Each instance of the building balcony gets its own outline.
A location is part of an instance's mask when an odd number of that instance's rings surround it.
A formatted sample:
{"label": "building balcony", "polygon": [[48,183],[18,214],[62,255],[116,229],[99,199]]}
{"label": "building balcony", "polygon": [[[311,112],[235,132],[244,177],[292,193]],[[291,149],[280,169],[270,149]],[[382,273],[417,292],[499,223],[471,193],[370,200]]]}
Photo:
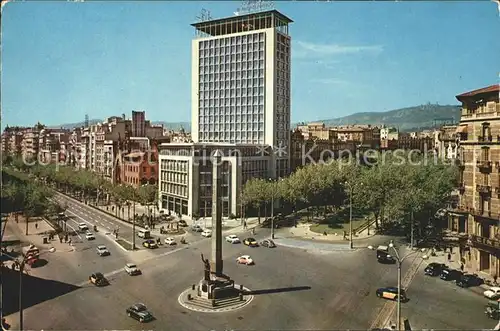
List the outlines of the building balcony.
{"label": "building balcony", "polygon": [[491,186],[485,185],[478,185],[480,184],[476,185],[476,191],[481,194],[491,194],[492,189]]}
{"label": "building balcony", "polygon": [[473,246],[480,245],[488,246],[488,247],[496,249],[500,249],[500,245],[499,234],[495,235],[495,238],[490,238],[471,234],[468,238],[468,244]]}
{"label": "building balcony", "polygon": [[499,197],[500,199],[500,187],[496,187],[494,193],[495,191],[495,195],[496,193]]}
{"label": "building balcony", "polygon": [[485,172],[491,172],[492,168],[492,163],[491,161],[483,160],[478,160],[477,159],[476,164],[480,171]]}
{"label": "building balcony", "polygon": [[489,135],[485,136],[478,136],[478,141],[481,142],[488,143],[493,142],[493,137],[492,135]]}

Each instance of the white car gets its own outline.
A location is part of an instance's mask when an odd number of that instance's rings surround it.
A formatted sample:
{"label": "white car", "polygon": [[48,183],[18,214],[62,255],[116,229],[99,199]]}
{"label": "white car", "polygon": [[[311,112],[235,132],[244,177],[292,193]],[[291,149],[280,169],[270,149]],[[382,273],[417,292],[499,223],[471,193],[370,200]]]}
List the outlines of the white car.
{"label": "white car", "polygon": [[227,242],[234,244],[241,243],[240,239],[235,235],[230,235],[225,238]]}
{"label": "white car", "polygon": [[97,254],[100,256],[106,256],[110,255],[110,253],[107,249],[106,246],[102,245],[98,245],[100,246],[97,246]]}
{"label": "white car", "polygon": [[236,259],[236,261],[238,264],[253,265],[254,263],[253,259],[248,255],[242,255]]}
{"label": "white car", "polygon": [[212,236],[212,231],[208,229],[206,229],[200,234],[203,236],[208,238]]}
{"label": "white car", "polygon": [[176,242],[174,238],[169,237],[164,239],[164,243],[167,245],[176,245]]}
{"label": "white car", "polygon": [[86,239],[89,240],[95,240],[95,237],[93,233],[89,232],[87,232],[85,236]]}
{"label": "white car", "polygon": [[135,264],[131,263],[127,263],[124,268],[127,273],[132,276],[141,274],[141,271]]}
{"label": "white car", "polygon": [[500,298],[500,287],[489,287],[491,288],[483,293],[483,294],[486,298],[491,299],[495,299]]}
{"label": "white car", "polygon": [[79,230],[82,231],[87,231],[88,229],[88,228],[87,224],[82,222],[83,223],[79,223],[78,226]]}

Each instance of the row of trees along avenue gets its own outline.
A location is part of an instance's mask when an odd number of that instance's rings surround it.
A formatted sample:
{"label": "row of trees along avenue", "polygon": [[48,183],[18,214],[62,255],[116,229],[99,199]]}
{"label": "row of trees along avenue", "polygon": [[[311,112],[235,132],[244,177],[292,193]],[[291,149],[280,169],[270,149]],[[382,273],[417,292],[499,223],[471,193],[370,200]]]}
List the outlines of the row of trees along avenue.
{"label": "row of trees along avenue", "polygon": [[[43,165],[24,161],[20,158],[14,158],[10,157],[3,160],[4,166],[33,177],[34,181],[39,184],[56,190],[72,196],[86,203],[90,203],[98,205],[106,205],[113,203],[117,207],[112,209],[116,216],[124,219],[126,215],[129,220],[135,217],[135,208],[137,203],[147,207],[150,217],[152,208],[157,208],[158,191],[156,185],[143,185],[138,188],[128,185],[114,185],[104,178],[96,175],[95,173],[84,169],[78,169],[68,166],[57,166],[54,164]],[[64,210],[64,205],[60,207]]]}
{"label": "row of trees along avenue", "polygon": [[380,230],[397,227],[404,230],[412,223],[418,231],[423,229],[433,217],[436,211],[447,206],[450,201],[451,193],[458,183],[458,170],[455,166],[437,159],[412,153],[400,154],[384,153],[373,157],[363,164],[353,159],[345,159],[333,160],[327,163],[308,165],[299,169],[289,177],[277,180],[253,179],[247,182],[242,193],[242,204],[255,208],[260,216],[263,209],[269,210],[271,201],[280,200],[283,210],[297,211],[307,209],[309,217],[325,214],[330,210],[349,206],[349,192],[351,188],[353,208],[360,214],[370,214],[374,216],[376,227]]}

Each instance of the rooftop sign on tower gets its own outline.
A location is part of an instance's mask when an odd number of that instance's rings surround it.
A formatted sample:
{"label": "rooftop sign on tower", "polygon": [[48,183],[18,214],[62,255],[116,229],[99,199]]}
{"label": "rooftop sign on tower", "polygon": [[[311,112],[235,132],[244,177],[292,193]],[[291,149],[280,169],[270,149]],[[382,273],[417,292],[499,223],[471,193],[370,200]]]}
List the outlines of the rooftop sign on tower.
{"label": "rooftop sign on tower", "polygon": [[253,0],[246,0],[242,2],[242,5],[239,9],[238,7],[237,11],[233,13],[237,16],[242,14],[246,14],[275,9],[274,8],[274,4],[273,1]]}

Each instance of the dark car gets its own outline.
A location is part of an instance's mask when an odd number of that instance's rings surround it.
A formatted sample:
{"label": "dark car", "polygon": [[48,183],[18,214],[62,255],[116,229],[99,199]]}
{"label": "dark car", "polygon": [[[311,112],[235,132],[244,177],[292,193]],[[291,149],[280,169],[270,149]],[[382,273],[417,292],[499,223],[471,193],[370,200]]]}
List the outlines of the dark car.
{"label": "dark car", "polygon": [[432,276],[432,277],[441,275],[442,271],[445,269],[447,269],[447,266],[445,264],[435,263],[431,263],[424,269],[425,275]]}
{"label": "dark car", "polygon": [[460,278],[456,280],[456,285],[463,288],[478,286],[482,285],[483,284],[483,280],[475,274],[465,274]]}
{"label": "dark car", "polygon": [[270,239],[266,239],[260,242],[260,244],[261,246],[271,248],[275,248],[276,246],[274,242]]}
{"label": "dark car", "polygon": [[203,228],[201,226],[197,225],[193,225],[191,228],[191,231],[196,232],[203,232]]}
{"label": "dark car", "polygon": [[96,273],[95,273],[90,276],[89,277],[89,282],[97,286],[105,286],[109,284],[108,280],[106,279],[102,273],[98,272]]}
{"label": "dark car", "polygon": [[143,242],[143,246],[147,248],[152,249],[158,248],[157,241],[153,239],[149,239]]}
{"label": "dark car", "polygon": [[382,245],[377,247],[377,261],[380,263],[393,264],[397,261],[389,254],[389,247],[387,246]]}
{"label": "dark car", "polygon": [[[398,288],[396,287],[387,287],[383,288],[376,289],[376,293],[377,297],[392,300],[397,300],[398,298]],[[401,289],[401,301],[406,301],[406,293],[404,289]]]}
{"label": "dark car", "polygon": [[443,269],[440,276],[441,279],[447,281],[454,281],[459,280],[462,276],[462,272],[459,271],[454,269]]}
{"label": "dark car", "polygon": [[178,222],[179,226],[183,227],[187,227],[188,226],[185,220],[179,220]]}
{"label": "dark car", "polygon": [[490,300],[487,305],[485,309],[485,314],[490,318],[497,320],[500,318],[500,302],[498,301]]}
{"label": "dark car", "polygon": [[127,308],[126,312],[128,316],[133,318],[137,320],[142,323],[145,322],[151,321],[153,318],[152,314],[148,311],[146,306],[142,303],[138,303],[134,305],[128,308]]}

